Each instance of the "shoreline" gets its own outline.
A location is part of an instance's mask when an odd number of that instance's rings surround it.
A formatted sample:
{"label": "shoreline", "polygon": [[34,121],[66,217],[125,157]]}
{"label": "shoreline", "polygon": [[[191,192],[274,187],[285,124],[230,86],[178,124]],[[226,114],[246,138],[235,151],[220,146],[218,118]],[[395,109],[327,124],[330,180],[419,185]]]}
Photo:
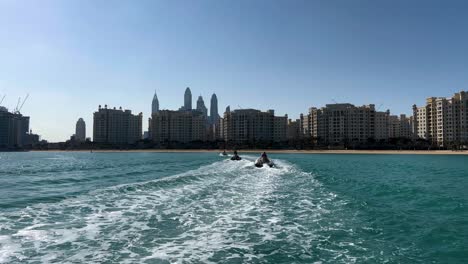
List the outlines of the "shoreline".
{"label": "shoreline", "polygon": [[[434,150],[267,150],[260,150],[249,149],[245,150],[238,150],[239,153],[260,153],[265,151],[271,154],[343,154],[363,154],[367,155],[371,154],[380,155],[468,155],[468,151]],[[144,149],[140,150],[31,150],[28,152],[83,152],[104,153],[221,153],[223,150],[194,149]],[[225,150],[229,153],[233,153],[233,150]]]}

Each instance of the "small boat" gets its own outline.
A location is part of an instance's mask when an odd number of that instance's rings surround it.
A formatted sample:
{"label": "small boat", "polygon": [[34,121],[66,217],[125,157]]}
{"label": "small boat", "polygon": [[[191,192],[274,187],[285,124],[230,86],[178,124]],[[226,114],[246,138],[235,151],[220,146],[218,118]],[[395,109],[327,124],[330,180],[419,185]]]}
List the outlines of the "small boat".
{"label": "small boat", "polygon": [[255,166],[259,168],[264,167],[262,166],[266,165],[270,167],[273,167],[274,165],[273,161],[268,158],[265,152],[255,161]]}

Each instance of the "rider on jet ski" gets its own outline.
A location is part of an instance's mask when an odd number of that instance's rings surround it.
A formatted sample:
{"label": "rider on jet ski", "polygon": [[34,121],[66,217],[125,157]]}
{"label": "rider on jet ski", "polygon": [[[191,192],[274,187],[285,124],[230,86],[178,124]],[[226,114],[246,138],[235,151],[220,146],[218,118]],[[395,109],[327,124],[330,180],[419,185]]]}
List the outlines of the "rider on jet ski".
{"label": "rider on jet ski", "polygon": [[235,149],[234,154],[231,158],[231,160],[241,160],[241,158],[238,154],[236,150]]}
{"label": "rider on jet ski", "polygon": [[263,167],[263,164],[267,164],[269,167],[273,167],[274,165],[274,164],[268,157],[266,153],[267,152],[263,152],[261,156],[255,162],[255,166],[258,167]]}

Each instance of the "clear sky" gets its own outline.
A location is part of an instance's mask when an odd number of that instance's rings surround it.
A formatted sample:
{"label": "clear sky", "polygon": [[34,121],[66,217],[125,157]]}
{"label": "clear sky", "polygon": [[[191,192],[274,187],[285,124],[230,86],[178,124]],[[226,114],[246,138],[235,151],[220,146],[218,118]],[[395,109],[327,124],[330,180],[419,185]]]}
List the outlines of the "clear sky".
{"label": "clear sky", "polygon": [[456,91],[468,89],[468,1],[394,1],[304,0],[265,1],[255,0],[238,1],[216,0],[211,1],[143,0],[136,1],[34,0],[0,0],[0,94],[8,94],[2,105],[13,109],[19,98],[31,93],[21,112],[31,117],[31,128],[45,139],[51,141],[65,140],[74,133],[76,121],[82,116],[87,124],[87,135],[92,137],[92,115],[100,103],[144,113],[144,127],[146,131],[153,93],[157,90],[161,109],[176,109],[182,105],[185,87],[190,86],[194,97],[193,106],[198,95],[203,95],[208,109],[210,96],[214,91],[218,95],[220,115],[228,104],[232,109],[241,108],[275,109],[278,114],[296,118],[311,106],[322,106],[327,103],[348,102],[359,105],[373,103],[382,110],[390,109],[392,113],[411,113],[412,104],[422,105],[428,96],[449,96]]}

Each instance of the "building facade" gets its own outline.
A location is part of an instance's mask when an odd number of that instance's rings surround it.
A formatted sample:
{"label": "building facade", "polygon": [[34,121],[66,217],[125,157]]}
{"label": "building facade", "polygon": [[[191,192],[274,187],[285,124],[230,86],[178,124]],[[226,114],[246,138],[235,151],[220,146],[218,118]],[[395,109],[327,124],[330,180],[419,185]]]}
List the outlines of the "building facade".
{"label": "building facade", "polygon": [[418,137],[428,140],[434,145],[443,147],[447,147],[451,144],[468,144],[468,94],[466,91],[462,91],[449,98],[441,97],[433,97],[427,98],[425,106],[421,107],[413,106],[413,113],[415,117],[413,124],[413,130]]}
{"label": "building facade", "polygon": [[287,139],[290,140],[297,140],[302,138],[301,127],[301,123],[300,119],[293,120],[289,119],[287,125]]}
{"label": "building facade", "polygon": [[426,107],[418,107],[415,105],[413,105],[413,115],[414,119],[413,128],[413,132],[416,136],[416,138],[427,139],[428,139],[427,122],[427,114]]}
{"label": "building facade", "polygon": [[309,133],[311,137],[315,138],[320,142],[326,144],[335,144],[351,142],[366,142],[371,138],[375,138],[375,109],[374,105],[368,105],[357,107],[351,104],[328,104],[324,107],[319,109],[314,107],[309,109],[309,114],[306,120],[303,130]]}
{"label": "building facade", "polygon": [[320,108],[311,107],[307,115],[301,115],[301,134],[306,137],[310,137],[316,140],[320,144],[344,144],[354,142],[359,143],[363,143],[371,141],[385,141],[391,138],[413,138],[413,118],[403,115],[397,116],[391,115],[389,110],[382,112],[376,111],[374,104],[359,106],[355,106],[351,104],[328,104],[324,107]]}
{"label": "building facade", "polygon": [[104,108],[99,107],[98,111],[94,113],[93,137],[93,141],[97,143],[118,144],[132,144],[138,141],[142,138],[142,113],[137,115],[133,115],[130,110],[122,110],[122,108],[117,109],[114,107],[113,109],[107,108],[107,104]]}
{"label": "building facade", "polygon": [[207,121],[206,117],[202,112],[196,111],[180,111],[162,110],[152,115],[150,126],[151,126],[151,137],[154,142],[175,142],[186,143],[194,141],[206,141],[207,129],[206,125]]}
{"label": "building facade", "polygon": [[225,141],[232,142],[242,143],[259,141],[278,142],[287,140],[287,116],[275,116],[273,109],[266,112],[253,109],[241,109],[243,110],[226,111],[222,119],[222,137]]}
{"label": "building facade", "polygon": [[375,114],[375,120],[374,124],[375,126],[374,130],[375,134],[374,137],[376,141],[378,141],[387,140],[389,137],[389,133],[390,127],[389,123],[390,119],[390,111],[388,110],[384,112],[380,112],[376,111]]}
{"label": "building facade", "polygon": [[9,112],[5,107],[0,107],[0,148],[13,148],[22,147],[28,143],[28,138],[29,124],[30,118],[19,113],[13,113]]}

